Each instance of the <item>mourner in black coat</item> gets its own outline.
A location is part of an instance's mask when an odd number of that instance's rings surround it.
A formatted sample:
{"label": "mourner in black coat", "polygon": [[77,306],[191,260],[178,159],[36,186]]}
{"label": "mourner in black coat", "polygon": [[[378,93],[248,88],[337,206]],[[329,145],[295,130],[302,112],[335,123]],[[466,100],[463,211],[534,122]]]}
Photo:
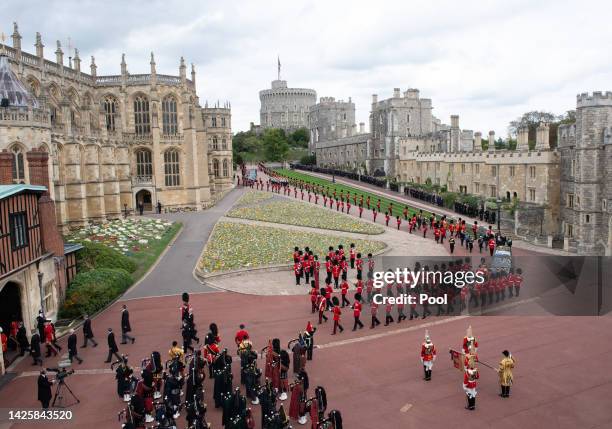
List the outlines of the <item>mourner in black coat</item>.
{"label": "mourner in black coat", "polygon": [[20,356],[24,356],[25,352],[29,350],[29,342],[27,336],[25,327],[23,323],[24,322],[19,322],[19,327],[16,335],[16,339],[20,349]]}
{"label": "mourner in black coat", "polygon": [[86,348],[89,341],[91,341],[93,345],[93,347],[97,347],[97,342],[95,341],[90,319],[86,313],[84,316],[83,332],[84,342],[81,348]]}
{"label": "mourner in black coat", "polygon": [[84,361],[78,356],[77,341],[78,341],[77,336],[73,328],[70,331],[70,335],[68,336],[68,340],[67,345],[68,343],[69,359],[71,363],[75,358],[80,364]]}
{"label": "mourner in black coat", "polygon": [[123,307],[121,317],[121,321],[122,339],[121,344],[126,344],[129,339],[133,343],[135,342],[135,338],[131,337],[128,333],[131,332],[131,327],[129,317],[129,313],[125,304]]}
{"label": "mourner in black coat", "polygon": [[33,359],[33,365],[37,365],[37,364],[42,366],[41,350],[40,346],[41,342],[40,336],[37,330],[34,330],[30,341],[30,354]]}
{"label": "mourner in black coat", "polygon": [[48,379],[46,375],[46,371],[42,370],[38,378],[38,399],[41,403],[43,409],[48,409],[50,401],[52,397],[52,393],[51,388],[53,382]]}
{"label": "mourner in black coat", "polygon": [[118,352],[118,347],[115,338],[114,333],[113,333],[111,328],[109,328],[108,331],[107,341],[109,349],[107,358],[105,362],[106,363],[110,363],[112,357],[114,354],[116,358],[120,360],[122,359]]}

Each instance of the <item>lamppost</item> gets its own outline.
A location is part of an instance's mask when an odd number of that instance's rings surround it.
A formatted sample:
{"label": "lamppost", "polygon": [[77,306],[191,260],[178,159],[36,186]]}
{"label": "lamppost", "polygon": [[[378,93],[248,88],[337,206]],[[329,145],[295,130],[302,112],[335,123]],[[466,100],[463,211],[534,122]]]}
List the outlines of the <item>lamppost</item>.
{"label": "lamppost", "polygon": [[501,205],[502,201],[499,195],[496,201],[497,205],[497,223],[498,233],[500,233],[501,235],[500,221]]}
{"label": "lamppost", "polygon": [[46,311],[45,305],[44,303],[43,282],[43,278],[44,274],[42,271],[38,271],[37,275],[38,279],[40,298],[40,306],[43,314],[43,318],[45,317]]}

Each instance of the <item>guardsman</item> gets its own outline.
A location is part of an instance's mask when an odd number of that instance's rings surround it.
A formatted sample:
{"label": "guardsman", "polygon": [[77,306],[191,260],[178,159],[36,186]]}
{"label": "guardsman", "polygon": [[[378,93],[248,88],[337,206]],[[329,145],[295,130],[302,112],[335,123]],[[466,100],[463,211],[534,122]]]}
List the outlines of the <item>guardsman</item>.
{"label": "guardsman", "polygon": [[317,310],[317,305],[319,293],[314,280],[312,281],[311,282],[311,290],[309,294],[310,296],[312,310],[312,314],[314,314]]}
{"label": "guardsman", "polygon": [[340,320],[342,312],[339,304],[340,304],[338,299],[337,297],[333,297],[332,299],[333,303],[333,315],[334,325],[332,335],[335,335],[338,328],[340,330],[340,334],[344,330],[343,326],[340,324]]}
{"label": "guardsman", "polygon": [[300,285],[301,273],[301,264],[298,258],[294,259],[294,266],[293,268],[296,281],[296,285]]}
{"label": "guardsman", "polygon": [[362,329],[364,326],[360,319],[360,317],[362,309],[361,298],[361,294],[356,292],[355,297],[355,302],[352,306],[352,307],[354,314],[354,322],[353,331],[355,331],[359,325],[359,329]]}
{"label": "guardsman", "polygon": [[317,323],[321,324],[324,318],[325,321],[329,320],[328,319],[326,315],[324,313],[326,309],[327,305],[325,294],[326,293],[325,288],[321,288],[318,300],[318,308],[319,322]]}
{"label": "guardsman", "polygon": [[467,405],[465,408],[469,410],[475,410],[475,403],[477,392],[477,381],[479,377],[479,373],[474,362],[471,362],[469,366],[465,368],[464,373],[463,388],[466,394],[467,398]]}
{"label": "guardsman", "polygon": [[474,352],[477,352],[478,345],[478,341],[476,339],[473,335],[472,328],[470,324],[467,329],[466,334],[463,339],[463,344],[462,346],[464,354],[468,354],[472,349],[473,346]]}
{"label": "guardsman", "polygon": [[350,302],[348,301],[347,296],[349,288],[349,284],[347,280],[343,280],[341,286],[341,299],[342,297],[341,307],[344,308],[346,304],[346,306],[350,306]]}
{"label": "guardsman", "polygon": [[504,357],[502,359],[499,364],[497,371],[499,375],[499,378],[501,389],[500,397],[505,398],[510,397],[510,388],[513,383],[513,375],[512,371],[515,365],[515,359],[508,350],[504,350],[502,353]]}
{"label": "guardsman", "polygon": [[357,280],[362,280],[363,264],[361,253],[357,253],[356,258],[355,264],[357,272]]}
{"label": "guardsman", "polygon": [[433,363],[436,358],[436,350],[435,346],[432,342],[427,330],[425,333],[425,339],[422,344],[421,351],[421,360],[424,370],[424,380],[429,381],[431,380],[431,378]]}
{"label": "guardsman", "polygon": [[354,243],[351,243],[350,246],[349,252],[350,268],[353,269],[355,268],[356,252]]}

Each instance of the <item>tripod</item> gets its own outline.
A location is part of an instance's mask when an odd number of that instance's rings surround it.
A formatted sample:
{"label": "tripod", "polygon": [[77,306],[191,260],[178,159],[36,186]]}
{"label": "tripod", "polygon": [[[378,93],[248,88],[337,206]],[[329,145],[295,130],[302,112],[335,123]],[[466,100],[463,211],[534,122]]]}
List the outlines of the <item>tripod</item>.
{"label": "tripod", "polygon": [[[63,379],[58,383],[55,393],[51,406],[56,408],[56,402],[58,403],[57,408],[66,408],[76,403],[80,403],[80,401],[77,397],[72,391]],[[64,397],[62,394],[62,388],[65,387],[65,388],[76,402],[68,405],[64,404]]]}

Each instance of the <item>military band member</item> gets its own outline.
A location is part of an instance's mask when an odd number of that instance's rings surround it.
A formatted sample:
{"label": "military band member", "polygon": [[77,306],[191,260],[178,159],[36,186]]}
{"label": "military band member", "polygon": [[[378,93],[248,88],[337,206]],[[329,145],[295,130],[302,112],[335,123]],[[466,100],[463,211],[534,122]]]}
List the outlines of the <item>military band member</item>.
{"label": "military band member", "polygon": [[355,331],[359,325],[359,329],[362,329],[364,326],[360,319],[361,311],[362,311],[361,296],[358,292],[356,295],[355,293],[355,301],[352,307],[354,314],[354,325],[352,330]]}
{"label": "military band member", "polygon": [[472,328],[470,324],[467,329],[466,334],[463,339],[463,344],[462,346],[464,354],[468,354],[472,349],[472,345],[475,353],[476,352],[477,352],[478,345],[478,341],[476,339],[473,335]]}
{"label": "military band member", "polygon": [[504,356],[500,362],[497,370],[501,387],[501,391],[500,395],[502,398],[506,398],[510,396],[510,388],[513,383],[513,369],[515,365],[515,359],[507,349],[502,352],[503,356]]}
{"label": "military band member", "polygon": [[332,335],[335,335],[338,328],[342,333],[344,329],[340,322],[340,320],[342,312],[340,307],[340,303],[337,297],[333,297],[332,300],[334,306],[333,307],[333,315],[334,325]]}
{"label": "military band member", "polygon": [[474,362],[471,362],[464,372],[463,388],[466,394],[467,400],[467,405],[465,408],[469,410],[474,410],[477,392],[477,381],[479,377],[479,373]]}
{"label": "military band member", "polygon": [[288,382],[288,374],[290,363],[290,358],[289,354],[285,349],[281,349],[279,353],[280,359],[279,358],[280,366],[280,371],[279,375],[280,379],[280,387],[279,389],[280,393],[279,398],[281,401],[287,399],[287,393],[289,389]]}
{"label": "military band member", "polygon": [[436,350],[435,346],[432,342],[427,330],[425,333],[425,340],[422,344],[421,351],[421,361],[423,365],[424,369],[424,380],[430,381],[432,372],[433,364],[436,358]]}

